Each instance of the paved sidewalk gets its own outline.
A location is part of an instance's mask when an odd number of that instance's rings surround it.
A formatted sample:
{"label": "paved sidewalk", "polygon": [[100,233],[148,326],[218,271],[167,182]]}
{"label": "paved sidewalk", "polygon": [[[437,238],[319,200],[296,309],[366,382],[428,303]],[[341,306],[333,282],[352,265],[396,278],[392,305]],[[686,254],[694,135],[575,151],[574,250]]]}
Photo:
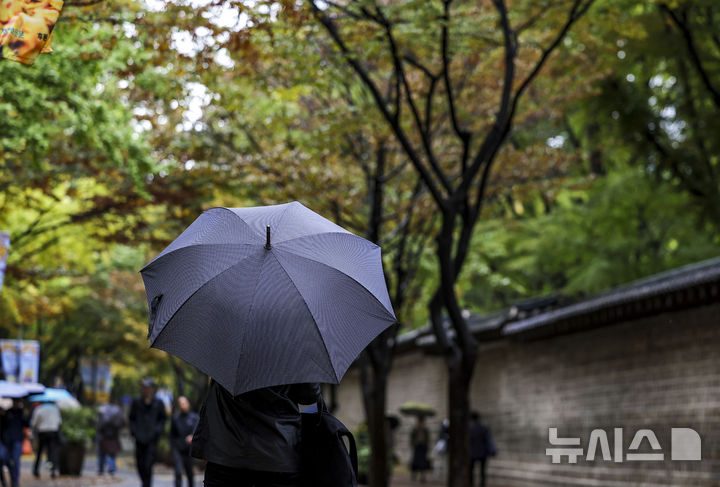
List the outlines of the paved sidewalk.
{"label": "paved sidewalk", "polygon": [[[34,456],[23,456],[20,487],[90,487],[97,486],[120,487],[140,487],[140,482],[134,467],[134,458],[126,454],[118,458],[117,464],[118,470],[114,476],[107,475],[97,476],[97,458],[93,455],[86,455],[82,477],[76,477],[63,476],[55,479],[50,479],[49,472],[43,470],[40,480],[33,477],[31,473]],[[434,478],[432,474],[428,475],[425,483],[411,481],[409,473],[401,471],[393,474],[391,487],[444,487],[445,483]],[[174,474],[170,467],[160,464],[156,464],[153,471],[153,487],[174,487]],[[202,472],[195,475],[195,487],[202,487]],[[182,485],[187,486],[185,478]]]}
{"label": "paved sidewalk", "polygon": [[[140,481],[135,470],[133,456],[125,456],[118,457],[117,464],[118,470],[114,476],[107,475],[97,476],[97,459],[95,455],[86,455],[82,475],[78,477],[62,476],[52,480],[47,470],[42,471],[40,480],[31,475],[34,456],[23,456],[20,487],[87,487],[94,486],[129,487],[140,487]],[[153,470],[153,487],[174,487],[174,474],[171,468],[157,463]],[[202,474],[195,474],[195,483],[196,487],[202,487]],[[186,480],[183,485],[187,485]]]}

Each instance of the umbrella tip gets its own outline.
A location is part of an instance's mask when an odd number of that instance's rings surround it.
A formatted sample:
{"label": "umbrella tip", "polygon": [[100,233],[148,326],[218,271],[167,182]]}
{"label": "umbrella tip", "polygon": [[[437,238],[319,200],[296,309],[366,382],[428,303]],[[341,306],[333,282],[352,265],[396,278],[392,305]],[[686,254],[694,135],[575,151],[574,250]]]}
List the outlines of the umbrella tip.
{"label": "umbrella tip", "polygon": [[266,225],[266,241],[265,248],[266,250],[270,250],[272,248],[271,245],[271,238],[270,236],[271,232],[269,224],[267,227]]}

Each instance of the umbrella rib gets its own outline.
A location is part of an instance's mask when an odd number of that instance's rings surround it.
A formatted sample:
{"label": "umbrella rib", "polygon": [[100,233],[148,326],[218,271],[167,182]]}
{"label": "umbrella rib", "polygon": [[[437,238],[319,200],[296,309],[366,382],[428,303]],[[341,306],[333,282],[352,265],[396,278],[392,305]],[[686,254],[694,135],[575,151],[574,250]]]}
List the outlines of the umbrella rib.
{"label": "umbrella rib", "polygon": [[282,227],[282,223],[289,209],[295,205],[292,204],[297,202],[290,202],[283,211],[278,220],[277,227],[280,228]]}
{"label": "umbrella rib", "polygon": [[299,239],[315,237],[319,235],[333,235],[333,234],[346,236],[361,240],[373,248],[379,248],[378,245],[366,239],[356,235],[348,231],[344,232],[338,231],[329,231],[327,232],[320,232],[297,236],[286,240],[278,241],[277,244],[284,244],[292,242]]}
{"label": "umbrella rib", "polygon": [[224,210],[230,213],[236,218],[244,224],[249,229],[254,233],[260,237],[264,242],[265,235],[263,234],[258,230],[254,228],[250,225],[241,217],[234,212],[230,208],[226,207],[218,207],[219,209]]}
{"label": "umbrella rib", "polygon": [[[294,258],[303,259],[312,262],[325,267],[341,274],[357,284],[362,290],[368,294],[384,309],[392,314],[392,319],[397,319],[394,315],[394,310],[388,310],[382,302],[364,285],[351,276],[341,270],[319,261],[308,257],[298,255],[286,250],[284,252],[291,254]],[[282,266],[282,262],[280,265]]]}
{"label": "umbrella rib", "polygon": [[246,260],[252,256],[249,255],[244,257],[226,269],[212,277],[203,283],[199,285],[197,289],[187,297],[179,307],[174,311],[172,315],[165,323],[162,329],[152,341],[149,347],[153,347],[155,343],[168,327],[168,325],[179,311],[183,308],[192,297],[196,294],[206,285],[221,276]]}
{"label": "umbrella rib", "polygon": [[317,320],[312,312],[305,299],[303,295],[298,291],[297,285],[292,277],[274,253],[273,252],[273,256],[282,270],[293,284],[293,286],[296,290],[301,300],[305,306],[309,314],[312,318],[315,325],[315,329],[319,336],[327,355],[329,361],[331,366],[332,372],[335,378],[336,383],[340,382],[335,369],[335,366],[332,361],[332,357],[328,349],[324,338],[317,325]]}

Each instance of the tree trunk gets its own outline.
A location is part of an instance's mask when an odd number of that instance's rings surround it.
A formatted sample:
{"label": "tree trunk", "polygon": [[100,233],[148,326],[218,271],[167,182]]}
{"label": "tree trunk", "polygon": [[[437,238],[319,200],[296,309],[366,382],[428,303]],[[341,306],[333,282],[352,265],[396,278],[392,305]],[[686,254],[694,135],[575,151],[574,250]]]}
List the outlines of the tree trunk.
{"label": "tree trunk", "polygon": [[[470,463],[468,427],[469,423],[469,399],[470,385],[477,357],[477,345],[461,312],[454,289],[458,275],[453,257],[455,221],[458,210],[444,213],[442,230],[437,239],[438,246],[437,254],[441,270],[441,286],[440,290],[443,305],[451,321],[455,336],[452,342],[445,340],[446,362],[448,369],[448,407],[450,423],[449,438],[449,462],[448,487],[469,487],[470,483],[469,469]],[[446,333],[441,326],[435,325],[435,335]],[[443,319],[436,311],[433,315],[433,320]],[[465,249],[457,248],[458,257]],[[463,259],[461,257],[458,263],[462,264]]]}
{"label": "tree trunk", "polygon": [[470,479],[469,472],[470,460],[468,428],[470,415],[470,405],[469,398],[472,369],[468,370],[469,364],[461,359],[459,355],[448,362],[448,404],[450,424],[449,435],[449,456],[448,487],[470,487]]}
{"label": "tree trunk", "polygon": [[369,398],[370,402],[367,409],[368,415],[368,429],[370,441],[371,453],[369,468],[369,483],[370,487],[388,487],[389,471],[388,459],[389,457],[389,445],[387,444],[386,423],[385,416],[387,379],[385,373],[371,368],[372,374],[372,390]]}

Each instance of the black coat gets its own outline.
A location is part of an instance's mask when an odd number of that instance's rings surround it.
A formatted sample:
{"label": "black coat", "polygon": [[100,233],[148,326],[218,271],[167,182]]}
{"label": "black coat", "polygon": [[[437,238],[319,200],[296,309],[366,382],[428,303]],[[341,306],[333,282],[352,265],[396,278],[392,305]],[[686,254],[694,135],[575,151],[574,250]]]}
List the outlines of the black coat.
{"label": "black coat", "polygon": [[271,472],[299,472],[299,449],[301,418],[298,405],[315,403],[320,396],[319,384],[299,384],[271,387],[248,392],[235,397],[214,381],[210,386],[205,402],[200,411],[200,419],[194,435],[191,450],[191,456],[229,467]]}
{"label": "black coat", "polygon": [[130,432],[138,443],[145,444],[156,442],[161,434],[163,433],[167,416],[163,402],[155,398],[147,405],[142,398],[136,398],[132,401],[129,417],[129,422]]}
{"label": "black coat", "polygon": [[4,444],[8,446],[16,442],[23,441],[24,437],[23,428],[29,427],[29,420],[22,408],[17,408],[13,407],[5,412],[0,422],[1,437]]}
{"label": "black coat", "polygon": [[186,437],[193,434],[197,425],[199,418],[198,414],[193,412],[183,413],[181,412],[174,415],[171,420],[170,440],[172,448],[173,448],[184,454],[189,454],[189,446],[185,440]]}
{"label": "black coat", "polygon": [[494,455],[491,437],[488,427],[484,424],[478,421],[471,421],[469,429],[470,447],[470,451],[471,459],[485,459],[490,456]]}

